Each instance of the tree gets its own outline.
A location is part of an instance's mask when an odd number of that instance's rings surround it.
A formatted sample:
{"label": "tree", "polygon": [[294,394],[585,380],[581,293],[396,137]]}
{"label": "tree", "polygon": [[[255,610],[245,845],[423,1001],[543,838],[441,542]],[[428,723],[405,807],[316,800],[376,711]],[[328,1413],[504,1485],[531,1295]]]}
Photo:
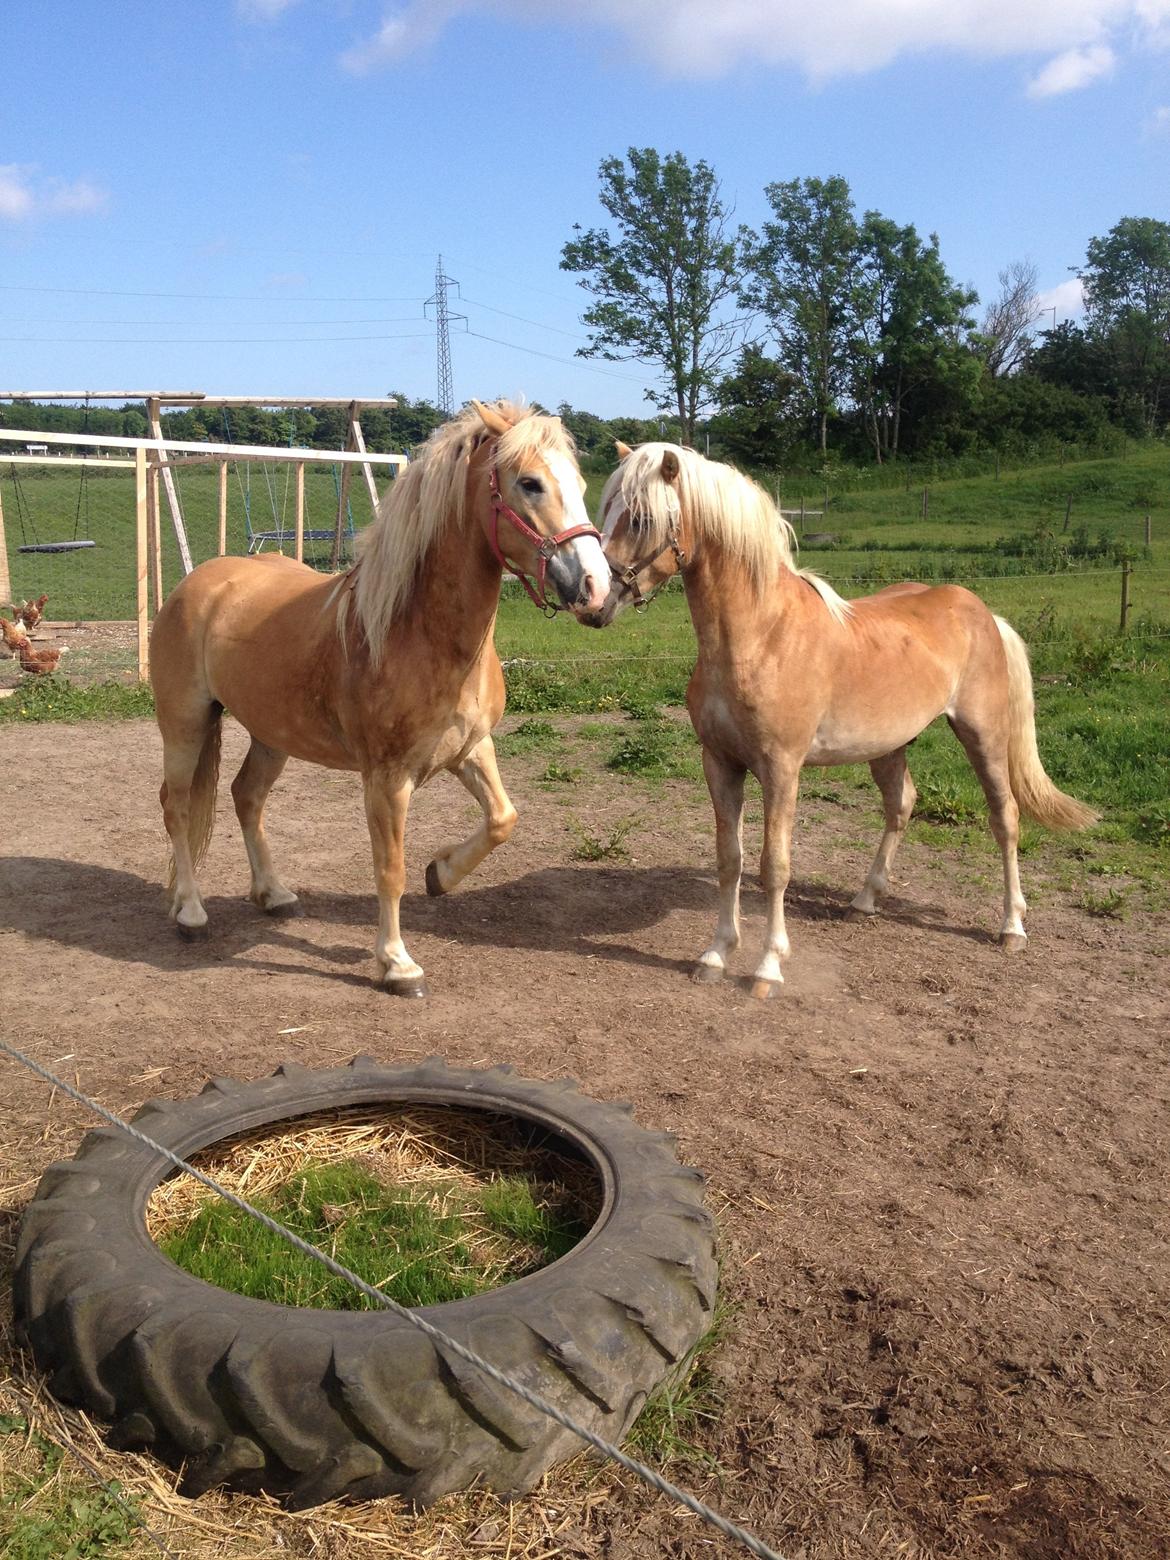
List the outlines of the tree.
{"label": "tree", "polygon": [[795,378],[775,360],[767,356],[758,345],[747,345],[741,352],[736,369],[719,386],[719,413],[709,422],[709,432],[732,459],[752,468],[776,467],[791,436],[795,414],[800,412],[799,386]]}
{"label": "tree", "polygon": [[680,151],[662,158],[656,150],[629,148],[628,165],[616,156],[603,160],[599,167],[600,201],[616,225],[616,233],[592,228],[564,245],[560,268],[577,274],[595,300],[582,317],[595,336],[577,355],[615,360],[638,358],[660,366],[662,384],[646,394],[660,408],[677,414],[685,442],[693,442],[697,417],[710,400],[720,372],[739,342],[739,322],[726,316],[726,306],[735,297],[741,261],[741,238],[728,232],[732,214],[721,200],[719,181],[702,159],[691,166]]}
{"label": "tree", "polygon": [[1086,264],[1079,274],[1085,295],[1088,334],[1104,348],[1112,361],[1120,394],[1133,396],[1139,402],[1146,433],[1159,433],[1170,409],[1170,224],[1151,218],[1122,218],[1104,238],[1092,238],[1088,244]]}
{"label": "tree", "polygon": [[1000,293],[988,306],[980,332],[983,343],[983,357],[988,372],[994,378],[1016,373],[1026,360],[1032,341],[1031,328],[1038,316],[1039,306],[1036,289],[1038,274],[1036,265],[1029,261],[1014,261],[998,274]]}
{"label": "tree", "polygon": [[980,368],[966,338],[974,323],[966,311],[977,301],[977,294],[954,283],[942,262],[937,234],[922,242],[913,225],[901,226],[875,212],[867,212],[857,235],[851,294],[851,334],[849,346],[852,396],[862,417],[868,439],[878,462],[897,456],[904,445],[904,425],[917,407],[923,425],[927,409],[944,407],[949,414],[974,394]]}
{"label": "tree", "polygon": [[745,302],[761,311],[777,343],[779,361],[802,388],[821,452],[827,452],[829,421],[847,387],[849,374],[848,327],[853,270],[858,235],[848,183],[841,177],[814,178],[769,184],[765,191],[775,217],[749,245],[749,261],[752,274],[742,293]]}

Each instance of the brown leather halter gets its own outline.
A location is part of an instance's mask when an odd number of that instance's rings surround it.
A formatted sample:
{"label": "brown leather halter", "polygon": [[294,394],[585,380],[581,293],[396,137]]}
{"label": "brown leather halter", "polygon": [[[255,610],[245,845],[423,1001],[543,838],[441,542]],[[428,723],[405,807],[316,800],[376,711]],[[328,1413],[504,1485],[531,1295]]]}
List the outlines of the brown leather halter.
{"label": "brown leather halter", "polygon": [[[643,614],[666,583],[665,579],[649,596],[644,594],[638,581],[638,575],[657,561],[668,548],[673,552],[680,572],[686,561],[686,552],[681,546],[675,526],[672,524],[668,531],[666,544],[656,552],[620,569],[616,568],[606,553],[611,571],[611,577],[632,595],[635,611]],[[603,552],[606,544],[603,538]]]}
{"label": "brown leather halter", "polygon": [[[549,600],[546,590],[547,565],[562,544],[580,535],[591,535],[602,541],[601,533],[590,523],[570,527],[552,536],[544,536],[537,531],[504,502],[499,490],[495,448],[493,448],[489,473],[491,520],[484,530],[493,555],[505,570],[520,580],[531,600],[549,616],[564,609],[559,603]],[[502,517],[536,549],[538,560],[535,589],[527,575],[504,555],[499,543],[499,524]]]}

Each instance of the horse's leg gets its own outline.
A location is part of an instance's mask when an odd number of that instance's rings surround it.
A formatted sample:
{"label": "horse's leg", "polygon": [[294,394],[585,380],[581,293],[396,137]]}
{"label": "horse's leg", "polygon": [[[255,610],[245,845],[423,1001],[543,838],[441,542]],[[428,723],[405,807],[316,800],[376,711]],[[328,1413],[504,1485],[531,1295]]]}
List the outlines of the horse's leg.
{"label": "horse's leg", "polygon": [[264,825],[264,809],[268,795],[287,762],[287,754],[273,750],[254,739],[231,788],[234,804],[241,827],[251,869],[250,899],[270,916],[287,916],[299,913],[299,902],[296,894],[280,883],[274,868]]}
{"label": "horse's leg", "polygon": [[783,757],[771,763],[761,776],[764,805],[764,840],[761,861],[761,876],[768,903],[764,954],[753,976],[752,995],[760,999],[769,998],[783,981],[780,962],[790,951],[784,916],[784,897],[790,875],[790,852],[799,781],[800,763]]}
{"label": "horse's leg", "polygon": [[517,813],[502,784],[497,766],[493,741],[489,734],[452,771],[483,809],[483,821],[470,837],[441,851],[427,866],[425,878],[427,891],[432,897],[447,893],[472,871],[493,850],[508,839],[515,825]]}
{"label": "horse's leg", "polygon": [[375,952],[379,981],[391,994],[413,997],[426,996],[426,988],[423,971],[409,956],[400,933],[400,901],[405,885],[404,840],[406,818],[413,787],[411,782],[399,775],[376,770],[363,776],[364,799],[370,835],[379,912],[379,925]]}
{"label": "horse's leg", "polygon": [[1027,940],[1024,924],[1026,902],[1021,889],[1018,862],[1019,809],[1010,785],[1006,735],[994,737],[981,725],[956,715],[950,718],[951,727],[962,744],[981,784],[988,803],[991,830],[1001,852],[1004,876],[1004,917],[999,936],[1000,943],[1007,951],[1021,951]]}
{"label": "horse's leg", "polygon": [[206,937],[208,917],[198,889],[194,864],[205,848],[214,818],[215,791],[218,767],[221,711],[218,705],[205,704],[179,720],[160,710],[160,727],[163,738],[163,782],[159,793],[164,822],[173,850],[168,884],[171,894],[169,912],[181,935],[190,940]]}
{"label": "horse's leg", "polygon": [[907,827],[917,795],[906,761],[906,750],[904,746],[895,751],[870,761],[871,773],[881,793],[885,818],[885,829],[863,888],[851,903],[850,910],[866,917],[876,914],[878,899],[888,891],[890,869]]}
{"label": "horse's leg", "polygon": [[704,772],[715,815],[716,829],[716,850],[719,886],[719,914],[714,942],[701,954],[692,977],[701,984],[720,980],[724,972],[728,955],[739,946],[739,900],[742,869],[742,821],[746,770],[725,761],[704,747],[702,755]]}

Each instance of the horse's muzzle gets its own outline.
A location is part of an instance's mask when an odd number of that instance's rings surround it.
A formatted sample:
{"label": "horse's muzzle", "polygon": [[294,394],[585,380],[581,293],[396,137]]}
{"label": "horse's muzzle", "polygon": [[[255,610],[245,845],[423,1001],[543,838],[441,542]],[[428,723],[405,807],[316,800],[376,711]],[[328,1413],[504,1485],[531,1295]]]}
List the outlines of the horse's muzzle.
{"label": "horse's muzzle", "polygon": [[608,565],[597,539],[592,536],[579,536],[560,547],[548,561],[546,573],[564,604],[582,621],[586,621],[585,614],[596,613],[604,609],[611,583]]}

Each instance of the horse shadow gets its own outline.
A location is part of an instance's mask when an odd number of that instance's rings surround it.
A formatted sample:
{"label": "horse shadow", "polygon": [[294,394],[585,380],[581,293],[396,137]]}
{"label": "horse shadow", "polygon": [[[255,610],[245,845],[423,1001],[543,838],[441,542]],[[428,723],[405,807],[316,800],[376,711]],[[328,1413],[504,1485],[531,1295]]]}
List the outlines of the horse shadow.
{"label": "horse shadow", "polygon": [[[301,892],[303,918],[267,918],[243,896],[209,895],[210,936],[203,942],[183,942],[166,919],[162,887],[124,869],[54,858],[14,857],[0,866],[0,926],[37,940],[171,973],[228,965],[279,974],[325,976],[354,986],[368,986],[378,911],[375,895],[310,889]],[[714,873],[690,865],[650,866],[585,864],[546,866],[501,883],[461,887],[449,896],[404,895],[400,911],[407,940],[426,936],[472,949],[578,955],[670,973],[689,973],[698,945],[675,957],[629,940],[663,923],[673,912],[694,912],[714,920],[718,904]],[[785,910],[793,923],[844,919],[850,896],[843,890],[797,881],[790,884]],[[990,944],[989,934],[950,922],[942,908],[892,899],[882,919]],[[740,894],[746,915],[763,914],[766,900],[757,880],[745,877]],[[323,941],[312,934],[313,923],[364,932],[361,942]]]}

